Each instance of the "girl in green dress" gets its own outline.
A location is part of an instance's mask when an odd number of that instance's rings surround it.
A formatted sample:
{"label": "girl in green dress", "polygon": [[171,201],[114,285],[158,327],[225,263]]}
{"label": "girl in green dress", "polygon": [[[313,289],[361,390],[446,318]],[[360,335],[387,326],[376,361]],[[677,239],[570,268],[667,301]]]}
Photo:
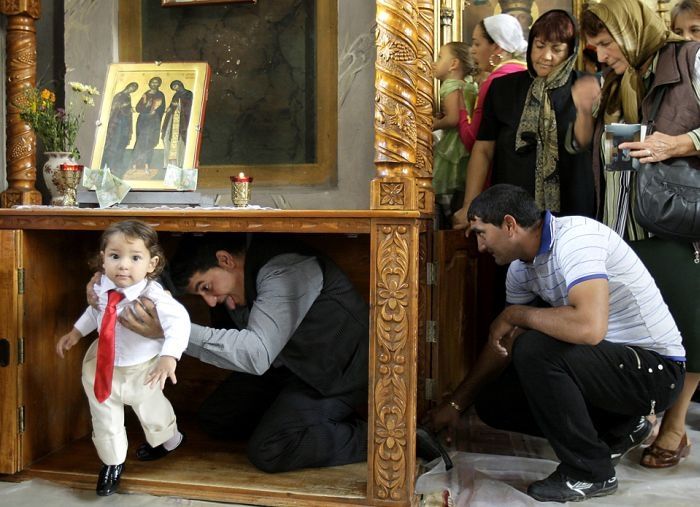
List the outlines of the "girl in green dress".
{"label": "girl in green dress", "polygon": [[441,81],[440,96],[442,114],[433,121],[433,130],[443,130],[443,134],[434,146],[433,183],[438,211],[441,223],[449,227],[452,210],[459,208],[462,201],[468,156],[468,152],[459,137],[457,127],[459,119],[460,93],[466,105],[468,114],[471,114],[479,89],[473,77],[478,70],[472,59],[469,46],[462,42],[450,42],[441,47],[438,58],[433,67],[435,78]]}

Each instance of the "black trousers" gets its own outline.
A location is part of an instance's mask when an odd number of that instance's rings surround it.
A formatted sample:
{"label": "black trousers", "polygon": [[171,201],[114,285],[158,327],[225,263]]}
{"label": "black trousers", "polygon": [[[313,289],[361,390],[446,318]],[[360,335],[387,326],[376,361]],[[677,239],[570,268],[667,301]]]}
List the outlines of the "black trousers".
{"label": "black trousers", "polygon": [[641,416],[668,409],[682,389],[685,372],[683,365],[647,350],[603,341],[595,346],[568,344],[536,331],[528,331],[517,338],[513,347],[511,364],[497,380],[481,392],[476,403],[477,413],[484,422],[493,427],[546,437],[561,461],[560,470],[574,479],[598,483],[615,475],[610,458],[610,445],[620,441],[634,429]]}
{"label": "black trousers", "polygon": [[200,408],[200,422],[205,431],[216,438],[238,440],[248,439],[247,456],[255,466],[266,472],[281,472],[303,468],[341,465],[365,460],[367,451],[367,421],[356,409],[367,405],[367,391],[360,391],[334,397],[324,397],[285,368],[272,368],[261,376],[235,372],[219,386]]}

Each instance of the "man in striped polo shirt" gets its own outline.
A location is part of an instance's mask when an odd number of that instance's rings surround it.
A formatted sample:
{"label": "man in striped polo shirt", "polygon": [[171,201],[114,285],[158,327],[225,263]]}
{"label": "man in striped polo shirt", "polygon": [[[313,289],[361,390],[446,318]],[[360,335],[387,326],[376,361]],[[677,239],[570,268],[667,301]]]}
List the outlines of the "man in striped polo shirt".
{"label": "man in striped polo shirt", "polygon": [[679,332],[649,272],[623,239],[602,223],[583,217],[554,217],[547,211],[541,212],[527,191],[511,185],[494,185],[473,200],[468,213],[472,233],[476,234],[480,251],[490,253],[501,266],[510,263],[506,284],[507,307],[490,326],[489,344],[474,370],[478,379],[468,379],[453,394],[453,406],[466,405],[474,389],[496,378],[477,395],[476,408],[481,418],[491,426],[547,437],[562,464],[548,477],[529,485],[528,494],[540,501],[574,501],[613,493],[617,488],[614,466],[624,453],[641,444],[651,431],[651,425],[644,416],[669,408],[683,387],[685,353]]}

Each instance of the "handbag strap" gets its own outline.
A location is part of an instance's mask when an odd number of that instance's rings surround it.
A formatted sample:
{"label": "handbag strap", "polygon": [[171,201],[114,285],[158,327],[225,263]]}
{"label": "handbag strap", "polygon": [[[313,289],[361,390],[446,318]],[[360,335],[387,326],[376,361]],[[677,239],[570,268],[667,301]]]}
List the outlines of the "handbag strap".
{"label": "handbag strap", "polygon": [[659,91],[656,93],[649,117],[647,123],[647,128],[646,135],[649,135],[652,131],[654,122],[667,88],[666,86],[661,86]]}

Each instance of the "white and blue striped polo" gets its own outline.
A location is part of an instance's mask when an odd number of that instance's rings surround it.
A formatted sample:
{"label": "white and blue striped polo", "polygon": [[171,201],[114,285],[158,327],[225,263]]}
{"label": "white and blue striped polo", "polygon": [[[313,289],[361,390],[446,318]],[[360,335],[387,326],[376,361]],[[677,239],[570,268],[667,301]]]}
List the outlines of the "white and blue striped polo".
{"label": "white and blue striped polo", "polygon": [[568,292],[575,285],[590,279],[603,278],[608,279],[609,293],[609,323],[605,339],[612,342],[633,345],[648,349],[675,360],[685,360],[685,351],[682,345],[680,333],[653,279],[639,258],[620,236],[611,229],[595,220],[578,216],[556,218],[547,211],[544,218],[540,247],[532,263],[516,260],[511,263],[506,280],[507,300],[509,304],[529,304],[538,296],[554,307],[569,305]]}

